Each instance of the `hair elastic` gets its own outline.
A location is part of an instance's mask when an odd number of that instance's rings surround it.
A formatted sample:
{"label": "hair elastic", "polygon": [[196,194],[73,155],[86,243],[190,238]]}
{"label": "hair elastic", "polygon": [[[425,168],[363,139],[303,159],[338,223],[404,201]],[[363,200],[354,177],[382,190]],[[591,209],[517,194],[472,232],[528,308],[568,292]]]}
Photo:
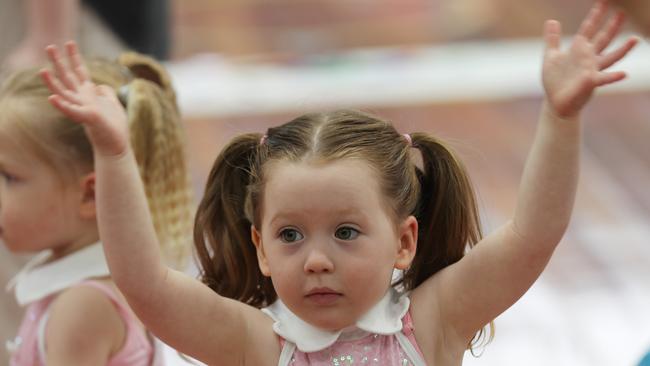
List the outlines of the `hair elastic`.
{"label": "hair elastic", "polygon": [[412,137],[411,138],[410,134],[406,133],[402,135],[404,136],[404,137],[407,141],[409,146],[413,146]]}
{"label": "hair elastic", "polygon": [[127,108],[130,91],[130,82],[129,84],[121,85],[123,86],[119,87],[116,94],[117,94],[118,99],[124,108]]}
{"label": "hair elastic", "polygon": [[261,144],[259,145],[264,145],[266,141],[268,136],[265,133],[260,139],[259,143]]}

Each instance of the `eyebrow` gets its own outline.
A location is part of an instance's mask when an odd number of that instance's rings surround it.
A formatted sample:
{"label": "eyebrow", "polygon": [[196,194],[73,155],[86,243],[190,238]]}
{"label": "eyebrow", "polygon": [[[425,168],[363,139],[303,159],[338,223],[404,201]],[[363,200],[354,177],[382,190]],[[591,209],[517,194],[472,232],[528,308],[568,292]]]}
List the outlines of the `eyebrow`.
{"label": "eyebrow", "polygon": [[[269,225],[273,225],[274,222],[281,219],[287,218],[290,220],[294,220],[306,217],[304,213],[297,210],[290,211],[279,211],[274,214],[269,222]],[[334,216],[352,216],[356,219],[366,218],[366,215],[364,215],[362,210],[357,209],[353,208],[344,208],[346,209],[337,210],[333,211],[331,215]]]}
{"label": "eyebrow", "polygon": [[301,213],[289,211],[278,211],[272,216],[270,221],[269,222],[270,226],[271,225],[276,221],[282,219],[289,218],[289,220],[303,216]]}

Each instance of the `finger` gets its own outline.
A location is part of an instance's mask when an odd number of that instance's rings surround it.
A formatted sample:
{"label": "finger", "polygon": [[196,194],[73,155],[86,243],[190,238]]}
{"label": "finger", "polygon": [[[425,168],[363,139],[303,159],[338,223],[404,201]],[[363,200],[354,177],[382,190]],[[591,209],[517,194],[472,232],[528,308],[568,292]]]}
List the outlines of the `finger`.
{"label": "finger", "polygon": [[73,90],[77,90],[77,85],[74,80],[72,80],[68,71],[68,67],[63,63],[59,54],[58,49],[56,46],[51,45],[45,48],[49,59],[54,67],[55,72],[57,77],[66,88]]}
{"label": "finger", "polygon": [[59,94],[59,95],[63,94],[65,90],[63,86],[50,71],[46,69],[41,69],[39,73],[41,77],[50,91],[54,94]]}
{"label": "finger", "polygon": [[607,2],[601,0],[596,3],[591,9],[586,17],[581,24],[581,25],[577,34],[579,34],[591,40],[601,26],[603,20],[604,20],[607,10]]}
{"label": "finger", "polygon": [[544,37],[546,45],[547,50],[554,50],[560,48],[561,28],[561,23],[555,20],[547,20],[544,25]]}
{"label": "finger", "polygon": [[596,77],[595,82],[596,86],[601,86],[614,83],[624,79],[626,77],[626,73],[622,71],[616,71],[618,72],[613,72],[601,73]]}
{"label": "finger", "polygon": [[79,83],[82,83],[90,79],[89,74],[82,57],[75,42],[71,41],[65,44],[65,47],[68,54],[68,58],[70,62],[70,65]]}
{"label": "finger", "polygon": [[79,99],[74,93],[67,89],[53,76],[49,70],[43,69],[40,73],[41,77],[44,81],[51,92],[62,97],[70,102],[77,104],[81,104]]}
{"label": "finger", "polygon": [[604,49],[606,49],[614,38],[619,32],[624,22],[625,18],[625,14],[622,12],[618,12],[615,16],[610,19],[604,29],[600,31],[593,41],[595,50],[599,55]]}
{"label": "finger", "polygon": [[603,70],[608,68],[616,63],[626,56],[638,43],[639,39],[635,37],[630,37],[624,44],[615,50],[602,56],[599,60],[598,64],[599,70]]}
{"label": "finger", "polygon": [[80,104],[80,100],[73,93],[68,90],[53,76],[49,70],[43,69],[39,73],[48,88],[53,94],[62,96],[64,98],[73,103]]}
{"label": "finger", "polygon": [[51,95],[48,99],[53,106],[60,111],[65,115],[74,121],[81,123],[88,120],[88,113],[81,106],[70,103],[58,95]]}

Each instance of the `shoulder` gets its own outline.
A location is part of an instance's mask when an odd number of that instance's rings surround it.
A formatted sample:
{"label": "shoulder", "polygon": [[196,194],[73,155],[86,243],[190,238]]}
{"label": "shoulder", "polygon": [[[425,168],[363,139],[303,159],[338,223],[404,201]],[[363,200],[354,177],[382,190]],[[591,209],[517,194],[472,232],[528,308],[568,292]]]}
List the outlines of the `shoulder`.
{"label": "shoulder", "polygon": [[120,348],[125,338],[126,332],[126,327],[114,304],[108,296],[98,289],[88,286],[76,286],[63,291],[51,304],[45,335],[48,356],[54,353],[71,353],[92,352],[98,355],[104,355],[106,359]]}

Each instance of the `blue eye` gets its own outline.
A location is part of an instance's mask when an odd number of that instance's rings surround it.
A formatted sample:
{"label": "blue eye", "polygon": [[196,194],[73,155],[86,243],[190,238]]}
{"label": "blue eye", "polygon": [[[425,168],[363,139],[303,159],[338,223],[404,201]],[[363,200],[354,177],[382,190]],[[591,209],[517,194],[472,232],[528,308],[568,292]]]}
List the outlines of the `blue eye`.
{"label": "blue eye", "polygon": [[288,243],[292,243],[303,239],[304,237],[300,232],[294,229],[285,229],[280,232],[280,237],[283,242]]}
{"label": "blue eye", "polygon": [[335,237],[342,240],[353,240],[357,238],[360,232],[358,230],[351,227],[342,227],[337,229],[335,233]]}

